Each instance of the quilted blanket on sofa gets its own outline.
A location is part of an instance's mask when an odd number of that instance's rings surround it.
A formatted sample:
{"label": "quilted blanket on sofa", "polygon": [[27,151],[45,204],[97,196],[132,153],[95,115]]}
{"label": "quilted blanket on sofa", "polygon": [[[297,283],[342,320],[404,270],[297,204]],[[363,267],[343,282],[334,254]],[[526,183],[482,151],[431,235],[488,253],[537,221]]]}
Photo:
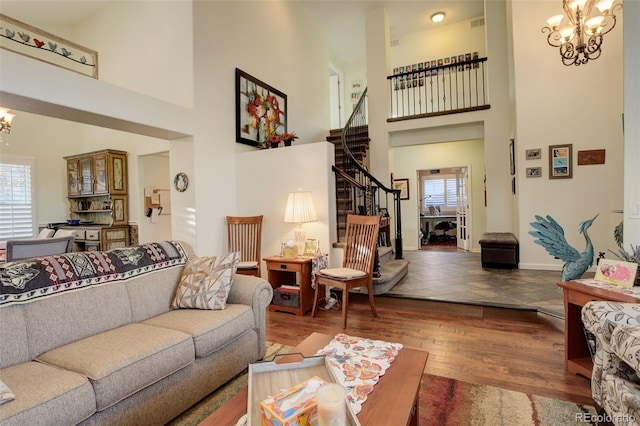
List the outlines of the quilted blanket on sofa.
{"label": "quilted blanket on sofa", "polygon": [[0,265],[0,307],[18,303],[25,303],[36,299],[53,296],[63,292],[76,290],[124,279],[128,279],[135,276],[186,263],[188,255],[179,242],[165,241],[105,251],[75,252],[7,263]]}

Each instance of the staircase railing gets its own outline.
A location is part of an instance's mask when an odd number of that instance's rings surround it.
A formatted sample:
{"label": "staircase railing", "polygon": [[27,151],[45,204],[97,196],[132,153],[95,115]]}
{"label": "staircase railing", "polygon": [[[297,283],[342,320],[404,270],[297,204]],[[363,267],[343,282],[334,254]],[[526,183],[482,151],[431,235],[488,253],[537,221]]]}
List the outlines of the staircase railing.
{"label": "staircase railing", "polygon": [[[401,223],[400,190],[390,189],[368,171],[368,157],[369,143],[367,116],[367,89],[365,88],[360,99],[356,105],[342,132],[342,145],[344,156],[341,167],[334,167],[339,203],[337,210],[338,241],[340,241],[346,226],[346,214],[374,215],[379,214],[387,221],[393,216],[395,231],[395,259],[403,259],[403,249]],[[393,207],[391,213],[389,207],[392,198]]]}

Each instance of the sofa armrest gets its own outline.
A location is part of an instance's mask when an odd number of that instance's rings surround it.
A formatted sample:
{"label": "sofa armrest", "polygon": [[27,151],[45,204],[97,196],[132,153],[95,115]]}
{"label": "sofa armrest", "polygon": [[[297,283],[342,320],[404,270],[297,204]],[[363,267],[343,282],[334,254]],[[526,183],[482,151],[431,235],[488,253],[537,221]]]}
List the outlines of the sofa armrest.
{"label": "sofa armrest", "polygon": [[591,380],[592,396],[596,404],[602,407],[605,406],[606,398],[604,384],[604,377],[608,375],[617,376],[634,382],[638,381],[635,371],[612,350],[611,343],[613,331],[618,327],[640,326],[640,304],[612,302],[608,301],[593,301],[585,304],[582,309],[582,320],[585,330],[589,332],[595,337],[596,349],[593,361],[594,365]]}
{"label": "sofa armrest", "polygon": [[615,354],[627,364],[634,369],[636,373],[640,372],[640,359],[638,358],[640,355],[640,326],[618,326],[613,330],[611,341],[611,348],[614,354]]}
{"label": "sofa armrest", "polygon": [[624,303],[605,301],[593,301],[585,304],[582,309],[582,319],[584,326],[587,330],[601,338],[606,350],[610,351],[610,346],[611,336],[615,328],[620,325],[629,326],[636,326],[640,325],[640,304],[630,303]]}
{"label": "sofa armrest", "polygon": [[256,331],[258,331],[261,357],[266,353],[266,315],[267,307],[271,302],[273,294],[273,290],[270,284],[264,279],[253,276],[237,274],[236,273],[227,302],[233,304],[244,304],[252,307]]}

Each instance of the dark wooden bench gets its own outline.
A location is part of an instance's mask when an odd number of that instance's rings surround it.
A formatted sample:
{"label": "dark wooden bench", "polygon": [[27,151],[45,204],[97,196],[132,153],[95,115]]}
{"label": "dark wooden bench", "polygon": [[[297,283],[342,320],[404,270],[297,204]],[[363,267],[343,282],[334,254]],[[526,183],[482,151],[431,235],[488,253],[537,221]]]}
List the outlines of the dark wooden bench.
{"label": "dark wooden bench", "polygon": [[500,267],[517,268],[519,261],[519,246],[518,241],[512,233],[504,232],[491,232],[483,234],[479,242],[481,246],[481,257],[482,267]]}

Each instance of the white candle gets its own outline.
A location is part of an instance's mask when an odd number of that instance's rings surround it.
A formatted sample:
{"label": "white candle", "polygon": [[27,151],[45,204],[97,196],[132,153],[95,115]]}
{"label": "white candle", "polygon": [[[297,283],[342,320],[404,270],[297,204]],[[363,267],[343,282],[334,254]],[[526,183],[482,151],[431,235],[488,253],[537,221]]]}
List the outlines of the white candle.
{"label": "white candle", "polygon": [[346,393],[345,389],[341,385],[334,383],[329,383],[319,388],[317,392],[318,408],[318,426],[346,426],[346,405],[345,401]]}

